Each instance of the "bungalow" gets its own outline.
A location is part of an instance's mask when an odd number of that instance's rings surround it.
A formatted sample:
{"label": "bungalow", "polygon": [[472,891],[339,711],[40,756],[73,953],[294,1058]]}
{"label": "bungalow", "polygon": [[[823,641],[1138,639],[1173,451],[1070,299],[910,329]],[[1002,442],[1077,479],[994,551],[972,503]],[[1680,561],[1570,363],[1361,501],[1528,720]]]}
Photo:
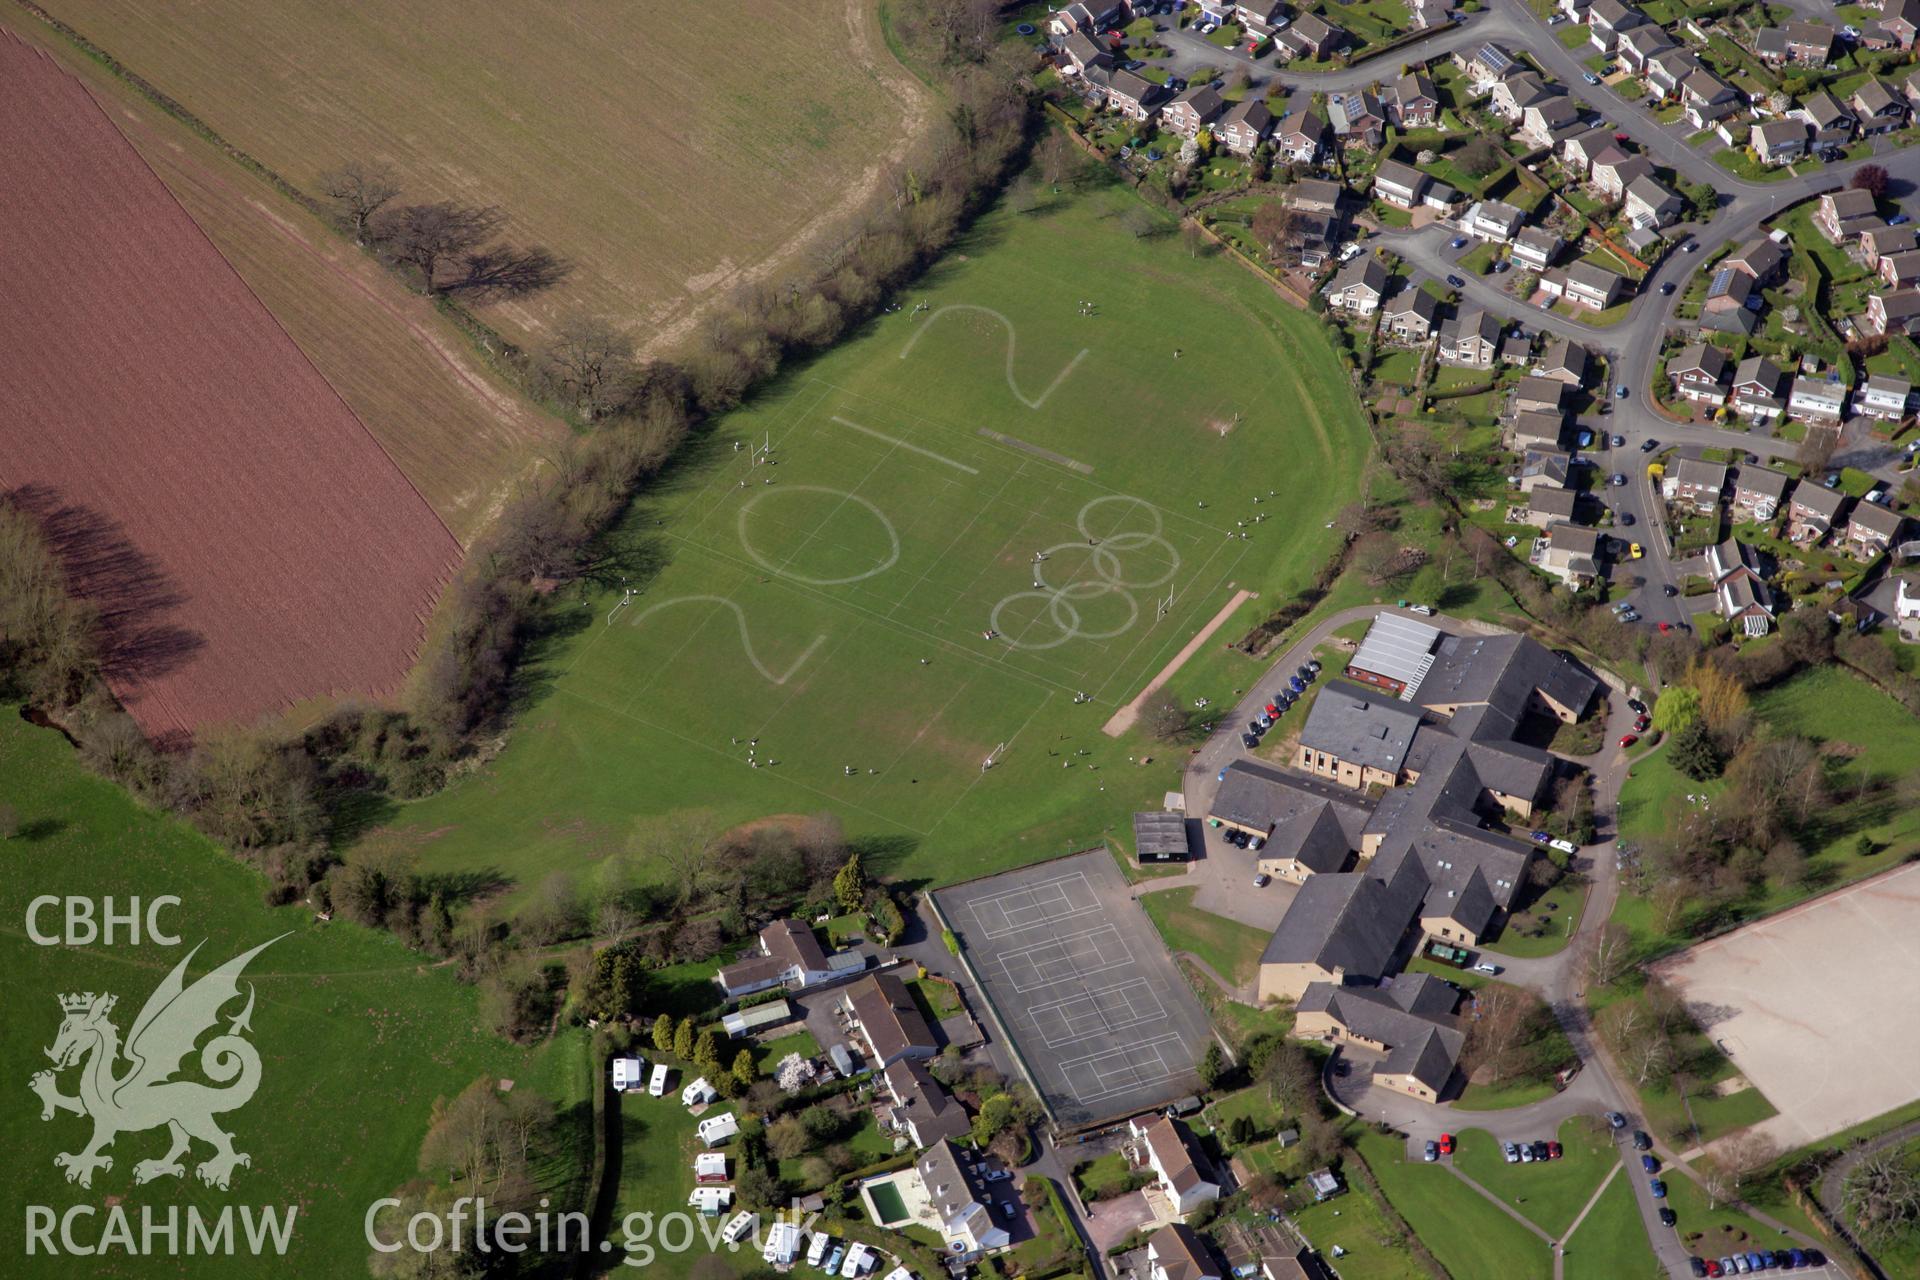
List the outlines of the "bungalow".
{"label": "bungalow", "polygon": [[1846,243],[1856,235],[1863,220],[1877,217],[1875,198],[1870,192],[1855,187],[1822,194],[1812,217],[1813,223],[1829,241],[1837,245]]}
{"label": "bungalow", "polygon": [[1367,89],[1330,92],[1326,98],[1328,121],[1336,138],[1342,142],[1377,149],[1383,141],[1388,122],[1385,108],[1376,93]]}
{"label": "bungalow", "polygon": [[1613,134],[1604,128],[1594,127],[1569,136],[1561,141],[1558,154],[1563,166],[1577,176],[1583,176],[1590,171],[1594,158],[1602,152],[1614,146]]}
{"label": "bungalow", "polygon": [[1527,227],[1521,231],[1512,243],[1511,256],[1516,265],[1537,272],[1550,268],[1563,246],[1563,241],[1557,233],[1545,227]]}
{"label": "bungalow", "polygon": [[1653,176],[1653,166],[1646,157],[1638,154],[1630,155],[1616,148],[1609,149],[1595,157],[1589,175],[1590,185],[1605,198],[1615,201],[1623,200],[1626,186],[1638,178]]}
{"label": "bungalow", "polygon": [[1862,501],[1855,504],[1845,532],[1846,548],[1849,554],[1860,560],[1869,560],[1884,552],[1899,541],[1904,530],[1905,517],[1892,509],[1872,502]]}
{"label": "bungalow", "polygon": [[1773,596],[1762,569],[1759,553],[1750,545],[1729,539],[1708,547],[1705,558],[1707,575],[1713,586],[1717,612],[1748,636],[1764,636],[1771,628],[1774,617]]}
{"label": "bungalow", "polygon": [[1870,333],[1888,335],[1896,333],[1913,334],[1920,331],[1920,289],[1908,288],[1890,292],[1873,294],[1868,298],[1865,323]]}
{"label": "bungalow", "polygon": [[1878,419],[1896,420],[1905,417],[1911,392],[1911,385],[1907,380],[1887,375],[1875,374],[1868,377],[1855,405],[1858,411]]}
{"label": "bungalow", "polygon": [[935,1227],[945,1242],[944,1254],[962,1262],[978,1258],[981,1254],[1004,1248],[1011,1242],[1010,1232],[996,1222],[991,1207],[992,1196],[966,1172],[972,1161],[963,1162],[958,1147],[949,1139],[943,1139],[920,1154],[912,1168],[926,1201],[935,1212]]}
{"label": "bungalow", "polygon": [[1397,160],[1384,160],[1376,167],[1372,191],[1375,197],[1386,203],[1402,209],[1410,209],[1419,204],[1431,179],[1423,172]]}
{"label": "bungalow", "polygon": [[1288,161],[1305,164],[1315,164],[1319,162],[1327,142],[1328,135],[1326,123],[1318,113],[1310,109],[1301,109],[1287,113],[1278,124],[1274,137],[1277,152]]}
{"label": "bungalow", "polygon": [[1542,485],[1529,490],[1524,521],[1545,530],[1557,522],[1573,522],[1578,505],[1578,491]]}
{"label": "bungalow", "polygon": [[1856,122],[1852,114],[1829,92],[1821,90],[1806,97],[1790,115],[1806,122],[1813,130],[1813,144],[1816,148],[1843,145],[1851,139]]}
{"label": "bungalow", "polygon": [[1571,394],[1571,388],[1561,380],[1528,375],[1523,377],[1514,390],[1512,402],[1515,413],[1537,412],[1559,415],[1564,413]]}
{"label": "bungalow", "polygon": [[1672,383],[1675,394],[1695,403],[1720,404],[1726,397],[1729,360],[1719,347],[1697,342],[1683,349],[1668,365],[1667,374]]}
{"label": "bungalow", "polygon": [[1684,209],[1684,202],[1677,194],[1649,176],[1642,176],[1630,183],[1625,190],[1623,213],[1628,220],[1637,226],[1658,228],[1666,226],[1680,216]]}
{"label": "bungalow", "polygon": [[939,1049],[932,1032],[899,978],[889,972],[869,977],[847,988],[838,1001],[869,1050],[871,1068],[881,1070],[904,1058],[931,1058]]}
{"label": "bungalow", "polygon": [[1646,18],[1641,12],[1617,0],[1593,0],[1586,15],[1590,42],[1601,52],[1612,52],[1616,47],[1620,33],[1646,23]]}
{"label": "bungalow", "polygon": [[1784,407],[1782,395],[1785,375],[1769,358],[1755,355],[1745,358],[1738,367],[1734,377],[1732,407],[1738,416],[1761,421],[1769,421],[1780,415]]}
{"label": "bungalow", "polygon": [[1709,514],[1717,511],[1727,483],[1728,466],[1695,458],[1680,458],[1665,475],[1664,495],[1669,501],[1687,504],[1700,512]]}
{"label": "bungalow", "polygon": [[1732,505],[1736,518],[1765,523],[1777,514],[1790,478],[1780,471],[1756,465],[1744,465],[1739,470],[1734,482]]}
{"label": "bungalow", "polygon": [[1844,417],[1848,393],[1846,385],[1836,377],[1818,377],[1802,374],[1794,379],[1788,399],[1787,412],[1788,417],[1814,423],[1836,424]]}
{"label": "bungalow", "polygon": [[1891,289],[1898,290],[1911,288],[1920,283],[1920,251],[1906,251],[1882,256],[1878,265],[1878,273],[1882,281]]}
{"label": "bungalow", "polygon": [[1411,29],[1418,31],[1432,30],[1449,24],[1454,20],[1450,0],[1409,0],[1408,9]]}
{"label": "bungalow", "polygon": [[1285,59],[1303,58],[1324,59],[1344,44],[1347,37],[1345,31],[1310,12],[1301,15],[1285,30],[1276,37],[1277,52]]}
{"label": "bungalow", "polygon": [[828,957],[809,926],[790,918],[770,922],[758,935],[759,953],[720,969],[715,979],[729,1000],[784,984],[795,989],[811,986],[864,966],[865,960],[858,952]]}
{"label": "bungalow", "polygon": [[1803,120],[1779,119],[1754,124],[1750,130],[1750,146],[1764,165],[1775,166],[1792,163],[1806,154],[1809,128]]}
{"label": "bungalow", "polygon": [[1848,99],[1848,105],[1855,115],[1864,134],[1875,135],[1890,132],[1903,126],[1908,115],[1908,105],[1882,81],[1874,76],[1860,85]]}
{"label": "bungalow", "polygon": [[1540,489],[1567,490],[1573,475],[1574,462],[1570,454],[1557,450],[1529,450],[1524,452],[1516,485],[1522,493],[1530,494]]}
{"label": "bungalow", "polygon": [[1591,356],[1583,344],[1561,337],[1549,345],[1534,370],[1536,375],[1561,381],[1572,387],[1582,386],[1589,375]]}
{"label": "bungalow", "polygon": [[1723,265],[1752,277],[1756,285],[1763,287],[1772,283],[1784,268],[1788,255],[1781,245],[1769,236],[1759,236],[1739,247],[1723,261]]}
{"label": "bungalow", "polygon": [[1543,571],[1577,588],[1598,577],[1603,536],[1595,529],[1561,523],[1550,527],[1537,566]]}
{"label": "bungalow", "polygon": [[1212,83],[1192,85],[1176,96],[1161,113],[1161,128],[1186,139],[1193,139],[1202,129],[1211,125],[1226,109],[1225,101]]}
{"label": "bungalow", "polygon": [[1564,414],[1559,412],[1525,411],[1516,414],[1513,423],[1506,431],[1507,447],[1518,452],[1530,450],[1547,451],[1559,451],[1566,447],[1566,427]]}
{"label": "bungalow", "polygon": [[1193,1134],[1185,1123],[1171,1116],[1159,1115],[1150,1117],[1136,1117],[1128,1122],[1129,1133],[1139,1144],[1145,1163],[1155,1176],[1158,1186],[1177,1216],[1183,1218],[1203,1204],[1221,1199],[1222,1187]]}
{"label": "bungalow", "polygon": [[1115,70],[1108,77],[1106,85],[1106,105],[1108,109],[1128,119],[1140,122],[1152,120],[1158,113],[1160,100],[1164,95],[1163,87],[1147,80],[1135,73],[1124,70]]}
{"label": "bungalow", "polygon": [[1424,344],[1432,334],[1438,319],[1439,302],[1434,295],[1423,288],[1414,287],[1403,290],[1381,310],[1381,326],[1392,338],[1407,344]]}
{"label": "bungalow", "polygon": [[1461,220],[1461,230],[1470,235],[1490,242],[1507,243],[1517,234],[1525,219],[1525,213],[1506,202],[1482,200],[1472,205]]}
{"label": "bungalow", "polygon": [[1228,109],[1219,119],[1215,132],[1220,143],[1231,153],[1242,156],[1251,155],[1273,132],[1275,118],[1263,99],[1251,97]]}
{"label": "bungalow", "polygon": [[1500,321],[1482,309],[1474,308],[1446,320],[1440,325],[1437,358],[1443,364],[1459,367],[1491,368],[1497,358],[1501,327]]}
{"label": "bungalow", "polygon": [[1326,179],[1303,179],[1293,184],[1287,191],[1287,203],[1294,209],[1310,213],[1338,214],[1344,189],[1340,184]]}
{"label": "bungalow", "polygon": [[1811,545],[1826,537],[1835,525],[1846,498],[1845,493],[1808,480],[1802,480],[1793,487],[1788,507],[1788,534],[1793,542]]}
{"label": "bungalow", "polygon": [[1352,260],[1335,275],[1325,288],[1329,306],[1367,316],[1378,310],[1390,278],[1387,269],[1372,254],[1363,254]]}
{"label": "bungalow", "polygon": [[1423,72],[1414,72],[1403,76],[1395,84],[1392,93],[1392,108],[1395,122],[1401,129],[1430,128],[1436,123],[1441,105],[1432,79]]}

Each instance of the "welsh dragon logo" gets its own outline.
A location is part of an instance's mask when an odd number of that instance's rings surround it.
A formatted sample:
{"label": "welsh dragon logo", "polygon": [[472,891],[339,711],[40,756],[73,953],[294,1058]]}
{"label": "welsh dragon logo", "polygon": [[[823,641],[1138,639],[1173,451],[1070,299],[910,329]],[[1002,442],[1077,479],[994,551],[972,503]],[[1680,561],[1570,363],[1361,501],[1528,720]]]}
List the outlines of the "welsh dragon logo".
{"label": "welsh dragon logo", "polygon": [[[93,1119],[93,1137],[81,1151],[55,1155],[54,1164],[65,1170],[67,1180],[89,1188],[95,1170],[111,1170],[113,1161],[105,1152],[118,1135],[166,1126],[172,1145],[162,1158],[142,1160],[133,1167],[135,1184],[184,1175],[183,1159],[195,1138],[215,1149],[194,1171],[202,1182],[225,1191],[235,1169],[252,1163],[213,1118],[247,1104],[258,1088],[261,1072],[259,1053],[247,1039],[255,995],[249,983],[245,1007],[199,1050],[199,1070],[213,1085],[176,1078],[201,1036],[219,1022],[221,1009],[239,996],[239,974],[274,938],[232,959],[188,986],[183,976],[198,946],[172,970],[147,999],[122,1045],[119,1031],[109,1019],[118,997],[89,992],[60,996],[64,1018],[54,1044],[45,1051],[55,1066],[35,1074],[28,1084],[43,1102],[42,1120],[50,1120],[61,1110]],[[79,1065],[78,1094],[71,1096],[58,1092],[57,1073]]]}

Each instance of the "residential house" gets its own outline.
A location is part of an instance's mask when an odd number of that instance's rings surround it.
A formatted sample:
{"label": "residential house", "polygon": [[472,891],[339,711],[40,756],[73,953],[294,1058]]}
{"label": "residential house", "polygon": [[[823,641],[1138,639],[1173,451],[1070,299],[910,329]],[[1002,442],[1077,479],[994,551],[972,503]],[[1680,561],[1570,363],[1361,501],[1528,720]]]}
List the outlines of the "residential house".
{"label": "residential house", "polygon": [[1915,46],[1916,35],[1920,33],[1920,4],[1912,0],[1884,0],[1881,18],[1868,26],[1879,28],[1892,44],[1902,49],[1911,49]]}
{"label": "residential house", "polygon": [[1909,114],[1909,108],[1905,101],[1880,79],[1872,77],[1857,88],[1849,98],[1847,104],[1854,114],[1864,135],[1875,135],[1890,132],[1903,126]]}
{"label": "residential house", "polygon": [[1066,36],[1062,44],[1063,55],[1075,71],[1084,75],[1090,70],[1110,70],[1114,64],[1114,59],[1108,50],[1084,33],[1076,31]]}
{"label": "residential house", "polygon": [[1274,130],[1275,118],[1263,99],[1250,97],[1227,109],[1219,118],[1215,130],[1216,138],[1233,155],[1248,156],[1264,142]]}
{"label": "residential house", "polygon": [[1141,1280],[1221,1280],[1224,1269],[1216,1263],[1204,1240],[1185,1223],[1174,1223],[1162,1227],[1149,1237],[1145,1246],[1146,1276]]}
{"label": "residential house", "polygon": [[1873,374],[1868,377],[1855,402],[1855,410],[1878,419],[1896,420],[1905,417],[1911,394],[1911,384],[1905,379],[1889,375]]}
{"label": "residential house", "polygon": [[1293,1035],[1339,1044],[1353,1044],[1386,1056],[1374,1067],[1372,1083],[1433,1103],[1446,1091],[1454,1075],[1465,1036],[1453,1016],[1460,994],[1443,979],[1424,973],[1402,973],[1377,989],[1342,987],[1323,982],[1311,983],[1296,1005]]}
{"label": "residential house", "polygon": [[1410,29],[1418,31],[1431,30],[1449,25],[1454,19],[1450,0],[1409,0],[1408,6]]}
{"label": "residential house", "polygon": [[1545,489],[1567,490],[1573,477],[1574,462],[1570,454],[1555,450],[1529,450],[1524,452],[1516,485],[1522,493],[1530,495],[1537,490]]}
{"label": "residential house", "polygon": [[1789,477],[1782,472],[1758,465],[1749,464],[1741,466],[1735,478],[1732,506],[1736,518],[1761,523],[1769,521],[1777,514],[1789,483]]}
{"label": "residential house", "polygon": [[1562,248],[1564,243],[1557,233],[1545,227],[1524,227],[1513,241],[1511,247],[1511,256],[1516,266],[1538,273],[1551,267]]}
{"label": "residential house", "polygon": [[1774,619],[1773,595],[1765,576],[1760,555],[1751,545],[1728,539],[1708,548],[1705,557],[1707,575],[1713,587],[1718,614],[1748,637],[1768,634]]}
{"label": "residential house", "polygon": [[1675,47],[1660,50],[1649,58],[1642,74],[1647,84],[1662,97],[1671,97],[1679,93],[1682,83],[1702,66],[1699,59],[1689,48]]}
{"label": "residential house", "polygon": [[1741,417],[1764,422],[1780,416],[1784,409],[1783,394],[1785,375],[1768,357],[1751,355],[1742,361],[1735,372],[1732,403],[1733,410]]}
{"label": "residential house", "polygon": [[903,1057],[886,1068],[881,1078],[891,1105],[884,1108],[885,1123],[895,1132],[906,1135],[916,1148],[926,1148],[943,1139],[962,1139],[970,1133],[970,1122],[964,1108],[950,1096],[945,1087],[931,1077],[919,1061]]}
{"label": "residential house", "polygon": [[1680,83],[1680,95],[1686,119],[1697,129],[1703,129],[1739,110],[1745,98],[1730,85],[1703,67],[1690,72]]}
{"label": "residential house", "polygon": [[1549,527],[1536,564],[1543,571],[1577,589],[1598,577],[1603,536],[1595,529],[1562,523]]}
{"label": "residential house", "polygon": [[1377,149],[1383,141],[1388,122],[1385,108],[1377,94],[1368,89],[1329,92],[1326,97],[1327,118],[1334,135],[1340,142]]}
{"label": "residential house", "polygon": [[1607,149],[1615,146],[1612,133],[1604,128],[1594,127],[1570,135],[1561,141],[1557,154],[1564,167],[1577,176],[1585,176],[1590,170],[1594,158]]}
{"label": "residential house", "polygon": [[1288,161],[1305,164],[1317,164],[1323,156],[1328,137],[1325,120],[1313,109],[1302,109],[1290,112],[1280,120],[1273,136],[1277,153]]}
{"label": "residential house", "polygon": [[1573,263],[1563,270],[1556,269],[1540,276],[1540,283],[1543,290],[1554,296],[1563,296],[1569,301],[1596,310],[1604,310],[1615,304],[1627,291],[1625,278],[1612,271],[1585,260]]}
{"label": "residential house", "polygon": [[1851,112],[1829,92],[1821,90],[1807,96],[1791,115],[1806,122],[1813,129],[1812,145],[1816,148],[1843,146],[1852,138],[1856,122]]}
{"label": "residential house", "polygon": [[1163,87],[1147,80],[1135,73],[1124,70],[1115,70],[1107,76],[1105,101],[1108,109],[1126,118],[1139,122],[1146,122],[1155,118],[1165,92]]}
{"label": "residential house", "polygon": [[1636,154],[1630,155],[1616,147],[1607,149],[1595,157],[1589,173],[1590,185],[1605,198],[1615,201],[1623,200],[1627,185],[1642,177],[1651,177],[1654,171],[1651,162],[1644,156]]}
{"label": "residential house", "polygon": [[1516,413],[1535,412],[1557,414],[1564,414],[1572,390],[1565,381],[1529,375],[1522,378],[1513,393],[1513,408]]}
{"label": "residential house", "polygon": [[1726,399],[1729,363],[1726,353],[1716,346],[1697,342],[1686,347],[1668,363],[1667,373],[1676,395],[1696,403],[1718,405]]}
{"label": "residential house", "polygon": [[1324,291],[1330,306],[1362,315],[1373,314],[1379,307],[1390,279],[1387,269],[1371,254],[1364,253],[1350,261],[1330,280]]}
{"label": "residential house", "polygon": [[1870,560],[1886,551],[1900,540],[1905,528],[1905,516],[1887,507],[1870,501],[1860,501],[1855,504],[1845,530],[1846,548],[1849,554],[1860,560]]}
{"label": "residential house", "polygon": [[1913,334],[1920,331],[1920,289],[1905,288],[1869,296],[1864,320],[1867,330],[1874,334],[1892,335],[1896,333]]}
{"label": "residential house", "polygon": [[1475,91],[1482,92],[1501,81],[1518,65],[1514,55],[1496,43],[1488,42],[1470,52],[1456,52],[1453,56],[1455,64],[1466,74]]}
{"label": "residential house", "polygon": [[1492,368],[1497,357],[1501,327],[1500,320],[1479,308],[1472,308],[1442,322],[1436,356],[1441,363],[1457,367]]}
{"label": "residential house", "polygon": [[1505,202],[1483,200],[1472,205],[1460,221],[1461,230],[1467,234],[1490,242],[1507,243],[1517,234],[1525,219],[1521,210]]}
{"label": "residential house", "polygon": [[1579,494],[1576,490],[1540,485],[1529,491],[1524,521],[1543,530],[1558,522],[1574,522],[1579,503]]}
{"label": "residential house", "polygon": [[1616,52],[1620,61],[1629,69],[1636,72],[1642,72],[1653,57],[1678,46],[1664,29],[1649,23],[1631,28],[1619,37]]}
{"label": "residential house", "polygon": [[1325,179],[1303,179],[1291,185],[1287,192],[1287,203],[1294,209],[1309,213],[1339,214],[1344,189],[1339,183]]}
{"label": "residential house", "polygon": [[1519,411],[1505,433],[1507,447],[1515,451],[1540,450],[1558,451],[1567,447],[1567,434],[1565,416],[1561,411]]}
{"label": "residential house", "polygon": [[1552,96],[1523,108],[1518,134],[1522,141],[1550,150],[1558,138],[1567,136],[1576,131],[1582,120],[1580,108],[1569,98],[1564,96]]}
{"label": "residential house", "polygon": [[1825,24],[1806,21],[1791,21],[1784,25],[1786,61],[1803,65],[1822,66],[1831,61],[1836,35],[1834,28]]}
{"label": "residential house", "polygon": [[1058,36],[1068,36],[1076,32],[1095,32],[1099,30],[1094,17],[1086,4],[1076,1],[1059,8],[1051,15],[1048,25],[1049,33]]}
{"label": "residential house", "polygon": [[1437,121],[1441,104],[1434,83],[1425,73],[1417,71],[1403,76],[1395,83],[1392,93],[1392,107],[1395,123],[1402,129],[1431,128]]}
{"label": "residential house", "polygon": [[1423,172],[1398,160],[1382,160],[1376,169],[1374,175],[1373,195],[1384,202],[1402,209],[1411,209],[1420,203],[1431,179]]}
{"label": "residential house", "polygon": [[790,918],[770,922],[758,935],[758,953],[720,969],[715,978],[729,1000],[784,984],[795,989],[811,986],[864,966],[865,960],[858,952],[828,957],[809,926]]}
{"label": "residential house", "polygon": [[1309,1247],[1303,1245],[1289,1257],[1262,1256],[1260,1263],[1260,1280],[1336,1280],[1326,1263]]}
{"label": "residential house", "polygon": [[1801,374],[1793,380],[1787,403],[1787,417],[1817,424],[1837,424],[1844,418],[1849,389],[1836,377],[1823,377]]}
{"label": "residential house", "polygon": [[1863,259],[1869,268],[1877,271],[1880,260],[1884,257],[1920,248],[1913,225],[1907,224],[1893,226],[1878,224],[1861,228],[1858,237]]}
{"label": "residential house", "polygon": [[1688,505],[1703,513],[1717,512],[1726,487],[1729,472],[1727,465],[1696,458],[1681,458],[1665,473],[1663,489],[1664,495],[1669,501]]}
{"label": "residential house", "polygon": [[1194,138],[1200,130],[1211,125],[1226,109],[1226,102],[1212,83],[1191,86],[1176,96],[1161,113],[1161,128],[1185,139]]}
{"label": "residential house", "polygon": [[1128,1124],[1129,1132],[1140,1145],[1147,1165],[1154,1173],[1158,1186],[1178,1217],[1183,1218],[1203,1204],[1220,1199],[1223,1188],[1190,1129],[1179,1119],[1165,1115],[1133,1118]]}
{"label": "residential house", "polygon": [[1551,89],[1539,75],[1531,71],[1516,71],[1493,85],[1489,99],[1489,109],[1506,120],[1517,123],[1527,107],[1535,105],[1558,95],[1557,87]]}
{"label": "residential house", "polygon": [[899,978],[889,972],[869,977],[848,987],[839,998],[841,1006],[868,1047],[871,1067],[881,1070],[904,1058],[930,1058],[937,1052],[939,1047],[931,1030]]}
{"label": "residential house", "polygon": [[1587,24],[1591,43],[1601,52],[1610,53],[1616,48],[1621,32],[1646,24],[1645,14],[1617,0],[1593,0],[1587,11]]}
{"label": "residential house", "polygon": [[1823,194],[1819,199],[1811,219],[1816,228],[1833,244],[1845,244],[1857,234],[1864,220],[1877,218],[1875,198],[1870,192],[1855,187]]}
{"label": "residential house", "polygon": [[1679,195],[1649,176],[1641,176],[1630,183],[1625,190],[1623,209],[1624,217],[1637,226],[1660,228],[1668,225],[1679,217],[1686,207]]}
{"label": "residential house", "polygon": [[951,1139],[942,1139],[920,1154],[912,1168],[937,1219],[935,1228],[945,1241],[944,1254],[958,1261],[971,1261],[985,1253],[1007,1247],[1012,1240],[1007,1229],[999,1225],[992,1210],[992,1195],[967,1170],[974,1162],[965,1160]]}
{"label": "residential house", "polygon": [[1838,522],[1838,516],[1846,501],[1846,495],[1839,490],[1829,488],[1810,479],[1803,479],[1793,487],[1788,506],[1788,536],[1797,543],[1812,545],[1826,537]]}
{"label": "residential house", "polygon": [[1770,236],[1760,236],[1738,247],[1723,261],[1723,265],[1752,277],[1756,286],[1764,287],[1773,283],[1782,273],[1788,258],[1786,250]]}
{"label": "residential house", "polygon": [[1291,59],[1300,58],[1325,59],[1347,42],[1347,33],[1314,13],[1304,13],[1276,37],[1277,52],[1284,58]]}
{"label": "residential house", "polygon": [[1270,37],[1288,24],[1288,5],[1282,0],[1240,0],[1235,6],[1235,18],[1246,34],[1256,39]]}
{"label": "residential house", "polygon": [[1920,251],[1907,251],[1881,256],[1878,265],[1878,273],[1882,281],[1892,290],[1909,289],[1920,283]]}
{"label": "residential house", "polygon": [[1407,344],[1424,344],[1432,334],[1438,321],[1439,302],[1434,295],[1423,288],[1415,287],[1403,290],[1381,309],[1381,328],[1394,339]]}
{"label": "residential house", "polygon": [[1590,353],[1582,344],[1565,338],[1555,339],[1547,348],[1533,371],[1539,376],[1559,380],[1573,387],[1581,387],[1588,378],[1592,363]]}
{"label": "residential house", "polygon": [[1763,165],[1776,166],[1792,163],[1807,154],[1808,126],[1804,121],[1791,119],[1778,119],[1753,124],[1750,130],[1750,145]]}

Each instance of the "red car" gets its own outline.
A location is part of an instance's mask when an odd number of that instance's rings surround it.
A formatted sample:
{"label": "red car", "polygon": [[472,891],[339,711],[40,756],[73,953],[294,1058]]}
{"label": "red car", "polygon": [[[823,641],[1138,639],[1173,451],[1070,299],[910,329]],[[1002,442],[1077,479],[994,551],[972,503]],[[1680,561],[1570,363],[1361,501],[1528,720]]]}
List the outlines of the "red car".
{"label": "red car", "polygon": [[1556,1141],[1548,1141],[1548,1153],[1549,1159],[1557,1159],[1561,1158],[1563,1153],[1561,1145]]}
{"label": "red car", "polygon": [[1706,1274],[1710,1277],[1719,1277],[1724,1273],[1718,1261],[1713,1259],[1705,1259]]}
{"label": "red car", "polygon": [[1441,1154],[1448,1155],[1454,1153],[1455,1145],[1453,1135],[1444,1132],[1439,1138],[1439,1149]]}
{"label": "red car", "polygon": [[1638,735],[1634,733],[1627,733],[1620,738],[1619,742],[1620,748],[1629,748],[1635,744],[1639,739]]}
{"label": "red car", "polygon": [[1663,621],[1658,624],[1658,630],[1662,633],[1667,633],[1672,631],[1672,624]]}
{"label": "red car", "polygon": [[1646,715],[1639,715],[1633,723],[1633,731],[1637,733],[1644,733],[1650,726],[1650,717]]}

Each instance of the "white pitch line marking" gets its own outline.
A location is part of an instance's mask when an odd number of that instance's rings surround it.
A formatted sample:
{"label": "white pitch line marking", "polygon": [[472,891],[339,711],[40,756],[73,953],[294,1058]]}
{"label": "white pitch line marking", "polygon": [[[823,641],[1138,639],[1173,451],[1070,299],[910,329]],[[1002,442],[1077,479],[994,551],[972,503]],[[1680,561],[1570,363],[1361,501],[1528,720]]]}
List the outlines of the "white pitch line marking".
{"label": "white pitch line marking", "polygon": [[908,451],[913,452],[971,475],[980,475],[978,469],[907,441],[859,424],[839,415],[832,415],[831,420],[835,423]]}

